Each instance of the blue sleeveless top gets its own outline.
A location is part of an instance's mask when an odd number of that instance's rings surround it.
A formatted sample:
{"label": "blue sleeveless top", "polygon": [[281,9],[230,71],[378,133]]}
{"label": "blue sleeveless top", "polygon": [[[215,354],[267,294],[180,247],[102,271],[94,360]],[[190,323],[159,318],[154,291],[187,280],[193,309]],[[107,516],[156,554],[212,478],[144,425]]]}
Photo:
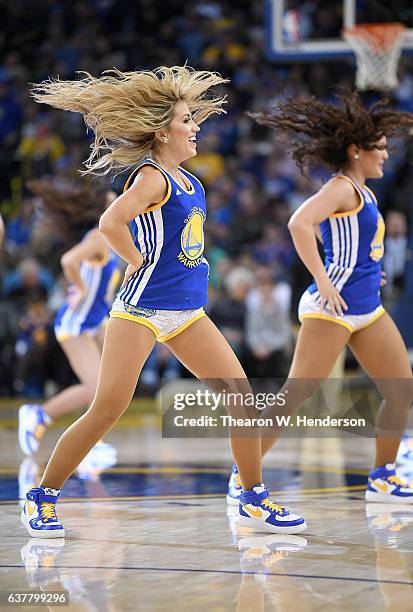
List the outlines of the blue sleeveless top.
{"label": "blue sleeveless top", "polygon": [[206,205],[204,189],[199,180],[180,166],[180,171],[192,187],[188,190],[179,185],[169,173],[152,159],[147,159],[135,169],[125,184],[124,192],[128,189],[137,173],[143,167],[149,165],[156,167],[163,175],[167,184],[167,194],[162,201],[149,207],[129,223],[134,243],[145,259],[142,267],[129,279],[127,284],[118,292],[117,298],[128,304],[147,308],[165,310],[187,310],[200,308],[208,302],[208,285],[209,265],[204,256],[204,224],[206,217]]}
{"label": "blue sleeveless top", "polygon": [[82,261],[80,268],[80,275],[87,289],[87,294],[85,299],[81,301],[75,309],[71,310],[66,301],[61,307],[56,314],[54,326],[61,332],[65,332],[69,334],[76,335],[99,326],[105,319],[108,315],[113,299],[114,293],[119,280],[120,274],[118,266],[118,257],[111,250],[108,258],[102,262],[98,262]]}
{"label": "blue sleeveless top", "polygon": [[[376,309],[381,303],[380,295],[381,263],[384,252],[384,242],[385,226],[383,218],[378,209],[377,201],[374,194],[368,187],[362,188],[347,176],[337,175],[337,179],[349,180],[360,198],[360,204],[356,209],[346,212],[334,214],[320,224],[325,256],[325,270],[347,304],[348,309],[344,314],[358,315],[370,313]],[[319,294],[315,281],[308,289],[315,299],[319,300]]]}

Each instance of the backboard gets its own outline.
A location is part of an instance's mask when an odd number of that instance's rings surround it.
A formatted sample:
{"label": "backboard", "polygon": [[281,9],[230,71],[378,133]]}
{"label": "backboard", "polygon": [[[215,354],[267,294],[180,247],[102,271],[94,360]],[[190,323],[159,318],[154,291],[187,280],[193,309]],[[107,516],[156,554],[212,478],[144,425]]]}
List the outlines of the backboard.
{"label": "backboard", "polygon": [[267,56],[271,59],[281,61],[308,61],[346,57],[351,57],[353,52],[347,42],[342,39],[341,33],[343,28],[363,23],[376,23],[401,22],[408,28],[403,47],[403,53],[413,54],[413,0],[266,0],[265,18],[267,33]]}

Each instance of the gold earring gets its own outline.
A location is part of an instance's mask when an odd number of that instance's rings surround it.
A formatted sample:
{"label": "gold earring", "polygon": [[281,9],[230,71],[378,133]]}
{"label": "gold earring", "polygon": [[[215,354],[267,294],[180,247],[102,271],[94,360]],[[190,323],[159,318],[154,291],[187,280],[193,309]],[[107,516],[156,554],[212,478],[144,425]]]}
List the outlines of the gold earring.
{"label": "gold earring", "polygon": [[165,143],[169,141],[167,140],[169,140],[167,136],[166,135],[163,139]]}
{"label": "gold earring", "polygon": [[355,154],[354,155],[354,159],[358,160],[360,157],[361,156],[357,153]]}

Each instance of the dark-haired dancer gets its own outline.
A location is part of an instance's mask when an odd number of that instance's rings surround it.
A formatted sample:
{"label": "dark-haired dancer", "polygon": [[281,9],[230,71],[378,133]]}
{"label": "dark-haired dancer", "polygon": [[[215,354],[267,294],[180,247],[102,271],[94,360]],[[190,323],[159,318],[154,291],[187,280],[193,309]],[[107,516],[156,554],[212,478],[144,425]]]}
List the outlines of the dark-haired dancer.
{"label": "dark-haired dancer", "polygon": [[[19,408],[19,442],[22,452],[27,455],[34,454],[46,429],[56,417],[86,407],[92,400],[96,389],[106,324],[110,307],[119,278],[119,272],[117,259],[97,225],[100,217],[116,196],[98,183],[87,179],[66,181],[47,179],[29,181],[29,187],[33,193],[41,198],[41,219],[55,235],[59,236],[69,248],[61,258],[62,268],[69,287],[67,298],[57,313],[55,320],[55,335],[79,381],[42,404],[25,404]],[[103,460],[103,453],[113,463],[115,449],[110,445],[99,442],[95,448]]]}
{"label": "dark-haired dancer", "polygon": [[[385,227],[374,194],[365,184],[367,180],[383,177],[383,165],[388,158],[387,137],[404,132],[413,126],[413,115],[389,110],[385,103],[378,103],[367,111],[356,93],[346,93],[340,96],[343,106],[337,107],[316,100],[301,98],[278,104],[272,113],[254,115],[258,122],[297,138],[292,143],[293,156],[301,169],[308,165],[323,164],[335,172],[331,179],[313,196],[303,203],[291,218],[288,226],[298,254],[313,276],[314,282],[302,296],[299,306],[299,318],[302,323],[286,387],[300,389],[291,379],[326,379],[343,348],[348,345],[363,369],[376,383],[384,399],[377,418],[376,456],[375,467],[370,473],[366,501],[413,503],[413,491],[395,475],[395,460],[411,403],[412,373],[405,345],[395,324],[382,307],[380,297],[381,265]],[[302,398],[298,390],[295,399],[289,396],[289,411],[294,411],[309,396],[301,384]],[[319,234],[324,245],[325,263],[319,256],[316,241]],[[275,439],[263,438],[263,453],[271,447]]]}
{"label": "dark-haired dancer", "polygon": [[[162,341],[194,375],[203,380],[219,380],[240,390],[251,392],[244,371],[224,337],[205,314],[203,308],[207,301],[209,265],[204,257],[204,238],[203,227],[206,215],[205,195],[201,182],[180,166],[182,162],[196,155],[198,125],[212,114],[223,112],[223,96],[209,96],[210,89],[225,82],[219,74],[176,66],[151,71],[123,73],[118,71],[98,78],[89,76],[77,82],[64,81],[46,82],[36,88],[36,100],[56,107],[81,112],[95,134],[95,142],[87,165],[90,171],[104,173],[113,168],[134,168],[122,194],[101,217],[100,227],[115,251],[129,263],[123,285],[113,305],[106,332],[97,390],[90,409],[67,430],[60,439],[46,468],[40,487],[28,492],[21,520],[34,537],[63,537],[64,531],[55,514],[55,505],[61,487],[92,447],[114,424],[130,403],[140,372],[156,341]],[[261,463],[261,441],[259,437],[243,437],[231,430],[231,446],[244,488],[239,509],[241,520],[253,528],[263,529],[278,533],[298,533],[307,528],[304,519],[273,502],[262,480]]]}

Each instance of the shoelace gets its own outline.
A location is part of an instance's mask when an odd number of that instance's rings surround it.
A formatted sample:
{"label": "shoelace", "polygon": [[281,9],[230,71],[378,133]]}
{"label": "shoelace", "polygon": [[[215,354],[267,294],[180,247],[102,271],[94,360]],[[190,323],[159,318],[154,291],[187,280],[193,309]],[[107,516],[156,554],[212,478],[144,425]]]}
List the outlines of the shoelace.
{"label": "shoelace", "polygon": [[282,513],[287,509],[274,502],[269,498],[266,498],[260,503],[264,506],[270,509],[279,513]]}
{"label": "shoelace", "polygon": [[399,485],[402,487],[407,487],[407,482],[404,481],[397,476],[395,475],[391,475],[393,476],[389,476],[387,480],[393,484]]}
{"label": "shoelace", "polygon": [[41,503],[41,515],[42,519],[47,520],[51,519],[53,520],[57,520],[57,517],[55,509],[55,504],[46,502]]}

